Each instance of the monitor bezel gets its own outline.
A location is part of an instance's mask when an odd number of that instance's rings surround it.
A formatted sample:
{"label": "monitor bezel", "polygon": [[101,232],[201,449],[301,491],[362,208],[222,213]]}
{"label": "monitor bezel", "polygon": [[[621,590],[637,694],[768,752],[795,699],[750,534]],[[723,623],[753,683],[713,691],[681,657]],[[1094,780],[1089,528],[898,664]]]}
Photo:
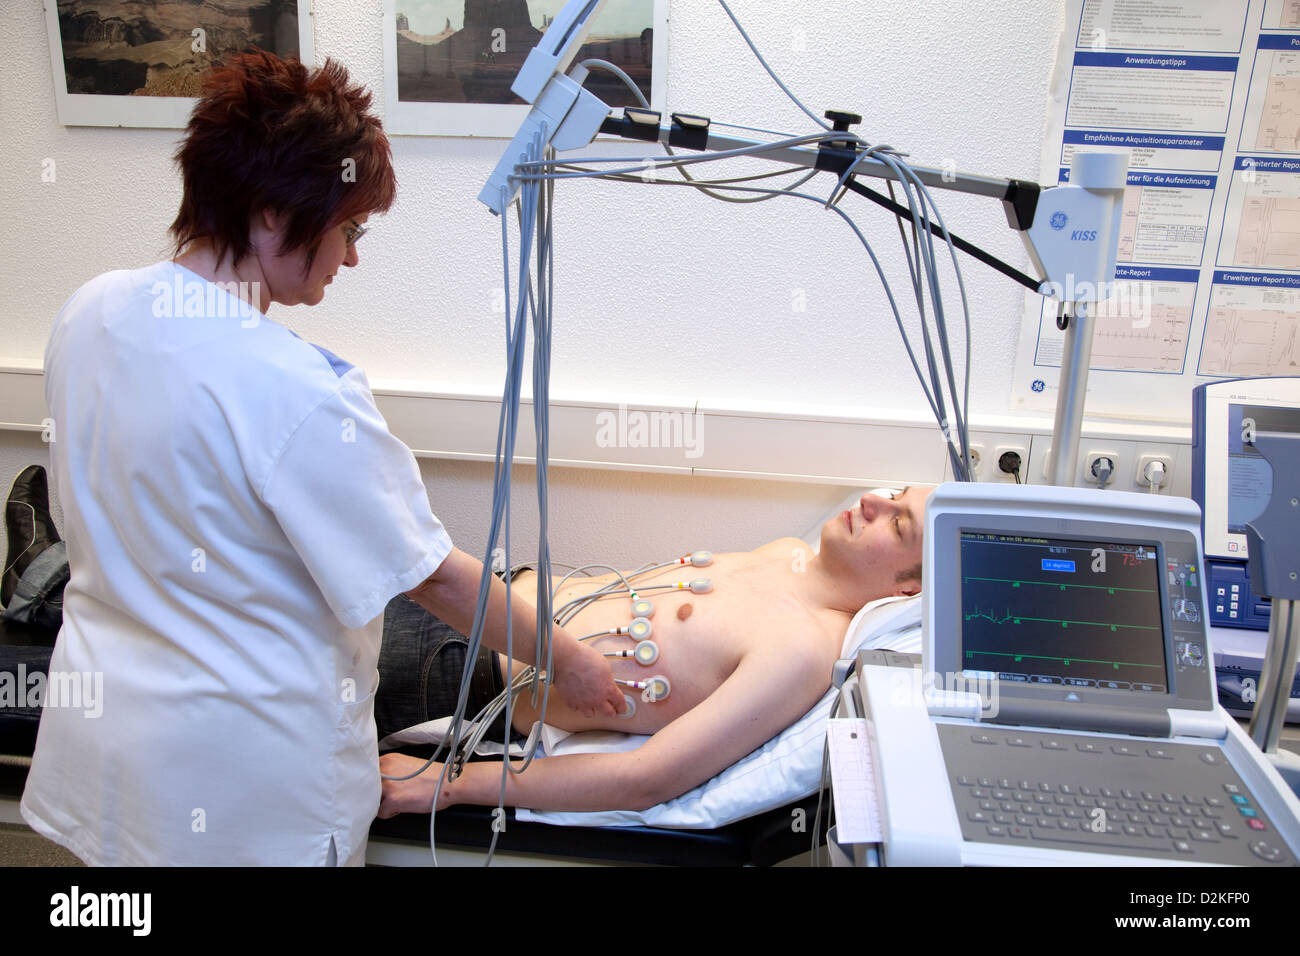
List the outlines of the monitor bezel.
{"label": "monitor bezel", "polygon": [[[1168,564],[1171,542],[1177,542],[1179,551],[1195,556],[1199,572],[1201,550],[1198,536],[1193,530],[1112,520],[1091,520],[1038,513],[1030,507],[1017,514],[944,511],[932,516],[927,553],[932,565],[926,568],[928,581],[961,581],[961,533],[1026,534],[1037,537],[1138,544],[1155,548],[1162,569]],[[996,681],[999,696],[1003,702],[1021,701],[1035,705],[1060,706],[1072,709],[1092,705],[1113,711],[1118,708],[1154,715],[1171,710],[1212,710],[1214,706],[1207,665],[1190,672],[1177,666],[1177,637],[1169,605],[1167,574],[1159,574],[1166,683],[1165,693],[1002,681]],[[962,613],[960,585],[936,590],[932,595],[925,668],[937,675],[960,674]],[[1201,608],[1201,623],[1194,627],[1198,640],[1204,640],[1204,581],[1202,573],[1196,586]],[[956,641],[940,640],[937,635],[958,634]],[[1189,638],[1194,628],[1186,628]]]}

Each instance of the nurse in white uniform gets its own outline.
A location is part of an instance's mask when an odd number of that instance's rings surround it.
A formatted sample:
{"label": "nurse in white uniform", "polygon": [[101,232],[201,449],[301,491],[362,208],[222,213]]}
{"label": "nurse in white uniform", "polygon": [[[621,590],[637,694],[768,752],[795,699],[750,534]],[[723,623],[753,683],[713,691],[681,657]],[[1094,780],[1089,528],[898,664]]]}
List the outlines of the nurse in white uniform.
{"label": "nurse in white uniform", "polygon": [[[172,227],[177,257],[144,268],[101,275],[74,293],[56,319],[45,357],[46,398],[54,426],[50,464],[64,510],[71,575],[50,673],[66,692],[48,695],[21,810],[29,825],[92,864],[360,864],[381,794],[372,700],[384,606],[404,591],[463,634],[470,631],[482,564],[455,548],[430,508],[414,457],[386,428],[362,371],[268,318],[269,305],[317,304],[342,267],[357,265],[355,245],[371,212],[387,210],[396,191],[388,144],[364,91],[335,63],[315,71],[263,53],[243,55],[211,73],[177,156],[185,180],[182,207]],[[556,628],[556,690],[577,708],[613,714],[624,701],[602,656]],[[505,587],[494,577],[484,643],[505,649]],[[515,601],[513,631],[527,636],[536,628],[533,608]]]}

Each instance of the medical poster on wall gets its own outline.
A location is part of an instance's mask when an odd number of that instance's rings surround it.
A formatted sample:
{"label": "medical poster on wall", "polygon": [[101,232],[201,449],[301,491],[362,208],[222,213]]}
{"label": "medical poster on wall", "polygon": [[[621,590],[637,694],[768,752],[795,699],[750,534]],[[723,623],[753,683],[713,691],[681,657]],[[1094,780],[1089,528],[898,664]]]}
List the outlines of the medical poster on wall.
{"label": "medical poster on wall", "polygon": [[[1088,414],[1142,421],[1187,422],[1191,416],[1191,390],[1196,384],[1220,378],[1300,375],[1300,37],[1300,3],[1295,0],[1069,0],[1053,78],[1041,183],[1067,183],[1074,154],[1091,149],[1127,149],[1130,157],[1115,280],[1097,309],[1087,400]],[[1054,304],[1032,295],[1023,321],[1011,405],[1024,411],[1049,411],[1055,406],[1064,336],[1057,328]]]}

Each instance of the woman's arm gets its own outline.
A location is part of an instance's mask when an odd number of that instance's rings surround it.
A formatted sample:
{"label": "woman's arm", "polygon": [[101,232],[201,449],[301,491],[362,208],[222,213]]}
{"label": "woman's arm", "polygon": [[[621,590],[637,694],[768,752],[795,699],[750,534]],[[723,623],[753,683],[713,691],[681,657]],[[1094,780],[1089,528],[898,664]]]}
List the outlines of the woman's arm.
{"label": "woman's arm", "polygon": [[[613,680],[608,661],[595,649],[576,640],[569,632],[556,624],[552,632],[555,680],[553,686],[570,707],[588,717],[596,715],[611,716],[621,713],[625,706],[623,695]],[[430,612],[463,634],[471,633],[483,566],[481,562],[457,548],[453,549],[436,571],[407,595]],[[510,616],[513,644],[507,649],[506,624],[506,586],[491,574],[483,637],[486,646],[529,664],[535,663],[536,610],[532,604],[516,595],[510,600]]]}

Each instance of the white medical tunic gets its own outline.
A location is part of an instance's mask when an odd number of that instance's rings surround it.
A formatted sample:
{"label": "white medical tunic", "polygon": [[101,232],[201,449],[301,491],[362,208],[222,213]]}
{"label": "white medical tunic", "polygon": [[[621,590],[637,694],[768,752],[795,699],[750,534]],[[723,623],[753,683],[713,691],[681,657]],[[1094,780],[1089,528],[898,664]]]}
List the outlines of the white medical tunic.
{"label": "white medical tunic", "polygon": [[381,795],[373,700],[384,606],[434,573],[453,546],[430,506],[412,452],[388,431],[361,370],[312,345],[181,266],[167,263],[101,275],[74,293],[56,320],[45,358],[46,397],[52,420],[52,479],[63,505],[71,575],[21,814],[34,829],[95,865],[360,863]]}

